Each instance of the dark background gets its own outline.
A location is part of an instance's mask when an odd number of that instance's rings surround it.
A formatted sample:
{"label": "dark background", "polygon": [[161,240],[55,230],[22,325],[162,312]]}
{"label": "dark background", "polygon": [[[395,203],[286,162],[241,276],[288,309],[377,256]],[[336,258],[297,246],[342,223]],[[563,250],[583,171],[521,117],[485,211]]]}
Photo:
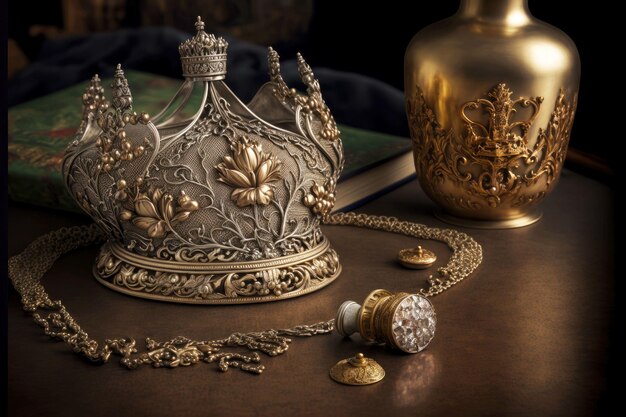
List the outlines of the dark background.
{"label": "dark background", "polygon": [[[177,8],[179,14],[197,13],[196,9],[215,27],[206,29],[226,33],[249,42],[272,42],[283,56],[291,56],[300,50],[313,66],[363,74],[383,81],[399,90],[403,90],[403,59],[405,48],[414,34],[426,25],[451,15],[457,10],[457,0],[430,2],[410,2],[394,0],[377,2],[314,0],[299,3],[293,1],[295,11],[286,10],[285,14],[293,13],[293,20],[303,18],[301,31],[281,36],[279,29],[269,25],[277,33],[272,40],[272,31],[260,26],[256,35],[249,11],[255,7],[271,7],[271,1],[256,0],[206,0],[206,4],[197,0]],[[577,156],[583,156],[583,166],[578,166],[579,158],[573,164],[590,175],[609,181],[613,176],[611,169],[613,148],[605,143],[615,135],[615,125],[606,119],[612,89],[607,77],[614,67],[602,49],[597,47],[598,42],[618,42],[612,31],[616,32],[618,27],[609,23],[610,11],[596,7],[576,7],[571,1],[563,0],[542,1],[530,0],[529,6],[535,17],[550,23],[566,32],[577,43],[582,63],[582,77],[577,115],[570,144]],[[10,2],[8,36],[16,41],[30,63],[36,62],[42,46],[48,40],[57,38],[58,34],[50,34],[50,27],[64,28],[63,0],[40,2],[35,8],[29,1]],[[111,1],[124,9],[115,25],[121,28],[134,28],[159,22],[147,0]],[[171,76],[181,76],[160,68],[165,66],[155,62],[150,69]],[[408,129],[405,124],[392,133],[408,135]],[[47,31],[33,30],[33,27],[48,27]],[[184,7],[193,8],[193,12],[185,12]],[[101,31],[108,28],[99,27],[92,30]],[[189,24],[180,29],[190,30]]]}

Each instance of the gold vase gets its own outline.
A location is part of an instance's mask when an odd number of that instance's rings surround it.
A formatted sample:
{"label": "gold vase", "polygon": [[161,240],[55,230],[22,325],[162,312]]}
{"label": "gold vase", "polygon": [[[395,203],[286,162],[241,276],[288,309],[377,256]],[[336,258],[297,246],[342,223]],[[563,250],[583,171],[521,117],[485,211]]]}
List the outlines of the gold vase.
{"label": "gold vase", "polygon": [[405,93],[417,175],[423,189],[443,210],[435,213],[444,220],[460,225],[487,228],[504,228],[519,227],[535,223],[542,215],[536,205],[550,192],[557,182],[565,158],[575,111],[580,74],[580,61],[574,42],[561,31],[535,18],[530,14],[526,0],[461,0],[459,11],[451,17],[429,26],[417,33],[408,46],[405,57]]}

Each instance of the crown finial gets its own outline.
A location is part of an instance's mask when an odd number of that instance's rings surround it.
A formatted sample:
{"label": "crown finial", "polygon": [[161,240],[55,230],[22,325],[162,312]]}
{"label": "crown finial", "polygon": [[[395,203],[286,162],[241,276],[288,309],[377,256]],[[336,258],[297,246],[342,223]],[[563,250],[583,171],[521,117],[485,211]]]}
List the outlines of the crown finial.
{"label": "crown finial", "polygon": [[202,20],[201,16],[197,16],[197,20],[195,24],[196,30],[199,32],[204,30],[205,26],[204,22]]}
{"label": "crown finial", "polygon": [[105,96],[103,87],[99,75],[95,74],[92,78],[82,97],[83,105],[83,114],[81,124],[79,128],[79,132],[83,132],[87,124],[90,115],[95,115],[104,111],[108,108],[109,104]]}
{"label": "crown finial", "polygon": [[114,74],[114,78],[111,86],[113,99],[112,99],[114,107],[122,111],[132,110],[132,95],[126,78],[122,69],[121,64],[118,63]]}
{"label": "crown finial", "polygon": [[179,51],[181,58],[183,72],[183,76],[196,80],[207,81],[221,80],[225,78],[226,70],[226,53],[228,44],[223,38],[204,32],[205,25],[200,16],[198,16],[195,25],[197,31],[196,35],[180,44]]}

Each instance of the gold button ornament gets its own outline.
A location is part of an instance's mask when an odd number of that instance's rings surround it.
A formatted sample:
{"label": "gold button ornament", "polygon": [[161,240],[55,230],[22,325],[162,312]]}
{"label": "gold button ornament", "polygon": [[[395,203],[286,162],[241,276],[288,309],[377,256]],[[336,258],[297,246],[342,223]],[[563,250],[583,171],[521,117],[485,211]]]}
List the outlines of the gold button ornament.
{"label": "gold button ornament", "polygon": [[376,383],[382,380],[385,376],[385,372],[381,365],[377,363],[374,359],[366,358],[362,353],[358,353],[353,357],[341,360],[330,369],[330,377],[337,382],[348,385],[368,385]]}
{"label": "gold button ornament", "polygon": [[398,260],[402,266],[411,269],[425,269],[433,265],[437,258],[437,256],[431,251],[420,246],[415,247],[417,248],[401,249],[398,255]]}

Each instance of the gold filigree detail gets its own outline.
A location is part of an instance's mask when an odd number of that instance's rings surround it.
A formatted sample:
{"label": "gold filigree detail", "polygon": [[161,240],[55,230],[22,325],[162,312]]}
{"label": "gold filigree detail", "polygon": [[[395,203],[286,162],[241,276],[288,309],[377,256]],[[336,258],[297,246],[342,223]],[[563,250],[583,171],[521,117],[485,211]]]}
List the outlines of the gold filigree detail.
{"label": "gold filigree detail", "polygon": [[268,205],[272,200],[275,194],[271,183],[279,180],[282,176],[280,170],[282,166],[282,162],[270,153],[263,152],[261,144],[257,141],[243,136],[231,147],[233,155],[223,157],[223,162],[214,167],[219,173],[218,181],[235,188],[231,194],[231,199],[240,207],[252,205]]}
{"label": "gold filigree detail", "polygon": [[[326,247],[323,251],[293,263],[254,272],[221,272],[201,271],[177,273],[159,270],[159,265],[155,263],[153,269],[147,269],[133,264],[119,256],[111,249],[111,243],[103,246],[97,257],[95,269],[98,278],[114,289],[137,292],[148,298],[175,297],[179,302],[204,303],[229,303],[266,301],[271,298],[278,299],[288,296],[302,294],[329,283],[340,273],[340,267],[338,256],[332,248]],[[252,263],[249,269],[258,269]]]}
{"label": "gold filigree detail", "polygon": [[147,193],[139,192],[139,184],[135,185],[134,192],[127,189],[125,180],[118,180],[117,185],[116,200],[126,204],[126,208],[121,211],[118,216],[121,221],[129,221],[141,229],[146,231],[149,237],[156,238],[163,238],[177,224],[188,219],[191,213],[199,209],[199,203],[193,200],[182,191],[176,201],[171,194],[159,188],[154,188]]}
{"label": "gold filigree detail", "polygon": [[311,68],[306,62],[299,52],[297,55],[297,62],[299,74],[302,81],[307,87],[307,95],[299,94],[295,88],[289,88],[280,74],[280,70],[279,55],[271,46],[268,50],[268,60],[270,71],[270,77],[276,86],[274,93],[277,98],[282,101],[291,101],[296,106],[300,107],[303,114],[316,114],[322,123],[322,127],[320,134],[322,138],[331,141],[335,141],[340,139],[340,132],[332,115],[322,96],[319,82],[315,77]]}
{"label": "gold filigree detail", "polygon": [[330,178],[322,185],[315,183],[311,188],[310,193],[305,195],[303,202],[305,206],[309,207],[314,213],[324,217],[328,216],[332,210],[336,201],[335,195],[336,183],[334,179]]}
{"label": "gold filigree detail", "polygon": [[[513,207],[534,205],[544,197],[559,176],[565,157],[576,105],[576,96],[568,102],[562,89],[559,93],[547,129],[540,129],[535,146],[529,147],[527,134],[540,109],[543,99],[539,97],[511,99],[512,93],[505,84],[498,84],[486,97],[465,103],[460,107],[460,116],[467,130],[459,137],[453,131],[442,128],[432,110],[425,101],[422,91],[417,86],[415,98],[408,101],[408,113],[415,151],[417,173],[426,192],[444,205],[472,210],[479,210],[486,205],[492,208],[498,207],[506,201]],[[444,191],[444,185],[448,181],[464,190],[465,196]],[[485,112],[488,117],[486,124],[471,119],[472,110]],[[530,108],[530,114],[525,120],[513,120],[519,108]],[[531,195],[527,193],[528,187],[538,184],[542,177],[545,183],[540,190]]]}

